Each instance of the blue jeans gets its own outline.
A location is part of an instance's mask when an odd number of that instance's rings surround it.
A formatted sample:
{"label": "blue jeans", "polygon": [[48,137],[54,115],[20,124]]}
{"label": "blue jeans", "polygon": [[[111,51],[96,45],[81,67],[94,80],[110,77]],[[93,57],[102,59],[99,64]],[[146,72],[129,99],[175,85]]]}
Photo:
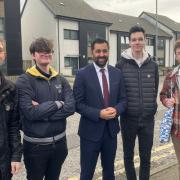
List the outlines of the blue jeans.
{"label": "blue jeans", "polygon": [[43,180],[44,177],[44,180],[59,180],[60,173],[62,165],[63,164],[68,152],[67,149],[66,137],[65,137],[60,140],[56,142],[54,143],[56,144],[48,144],[44,145],[31,143],[24,140],[23,146],[24,160],[25,165],[27,173],[27,179],[30,180]]}
{"label": "blue jeans", "polygon": [[140,165],[139,174],[139,179],[142,180],[149,180],[150,172],[150,167],[151,151],[153,143],[154,125],[154,120],[150,121],[150,123],[129,122],[128,121],[128,120],[121,120],[122,136],[123,144],[124,158],[124,162],[127,179],[128,180],[136,180],[136,174],[134,164],[134,154],[135,140],[137,136],[138,137],[139,147]]}

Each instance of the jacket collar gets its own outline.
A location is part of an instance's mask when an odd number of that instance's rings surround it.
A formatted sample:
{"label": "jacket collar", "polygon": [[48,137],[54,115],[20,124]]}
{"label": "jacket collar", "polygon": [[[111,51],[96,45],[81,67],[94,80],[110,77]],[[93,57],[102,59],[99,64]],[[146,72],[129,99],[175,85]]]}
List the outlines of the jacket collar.
{"label": "jacket collar", "polygon": [[57,70],[56,72],[55,69],[50,66],[51,76],[48,78],[42,74],[37,70],[35,65],[32,67],[27,69],[26,72],[32,75],[33,76],[42,78],[46,80],[50,80],[52,78],[57,76],[58,74]]}

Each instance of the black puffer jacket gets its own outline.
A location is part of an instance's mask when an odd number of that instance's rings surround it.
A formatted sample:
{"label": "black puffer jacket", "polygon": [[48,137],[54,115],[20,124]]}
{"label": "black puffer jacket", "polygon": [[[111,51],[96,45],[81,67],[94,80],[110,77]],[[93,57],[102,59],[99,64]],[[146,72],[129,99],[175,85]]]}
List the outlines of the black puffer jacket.
{"label": "black puffer jacket", "polygon": [[15,94],[15,86],[12,82],[5,80],[1,73],[0,74],[1,79],[0,92],[0,167],[1,175],[0,179],[5,180],[10,180],[11,176],[10,171],[11,173],[10,165],[11,161],[19,162],[21,160],[22,148],[20,139],[19,124],[19,119],[17,106]]}
{"label": "black puffer jacket", "polygon": [[117,63],[116,67],[120,69],[123,73],[124,80],[126,89],[128,103],[126,112],[122,118],[123,120],[123,118],[130,121],[138,121],[145,122],[152,121],[153,118],[154,120],[154,115],[156,112],[157,108],[157,104],[156,100],[158,91],[159,78],[158,71],[158,67],[156,63],[149,57],[148,57],[139,68],[138,64],[132,59],[127,59],[121,56],[121,60]]}

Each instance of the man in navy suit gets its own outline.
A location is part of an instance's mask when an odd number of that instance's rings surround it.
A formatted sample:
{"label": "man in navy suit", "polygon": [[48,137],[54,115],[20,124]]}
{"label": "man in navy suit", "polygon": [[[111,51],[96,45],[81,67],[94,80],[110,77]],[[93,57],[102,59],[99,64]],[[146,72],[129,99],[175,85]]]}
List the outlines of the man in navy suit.
{"label": "man in navy suit", "polygon": [[108,59],[109,55],[109,45],[107,41],[103,39],[97,39],[91,44],[91,49],[94,62],[79,70],[76,76],[74,87],[74,92],[76,103],[77,112],[81,114],[78,134],[80,135],[80,145],[81,167],[81,171],[80,180],[92,180],[96,165],[99,153],[101,156],[101,160],[103,171],[103,180],[114,180],[114,162],[116,153],[117,145],[117,134],[120,129],[118,120],[118,116],[125,111],[126,103],[126,98],[125,89],[121,72],[117,69],[107,64]]}

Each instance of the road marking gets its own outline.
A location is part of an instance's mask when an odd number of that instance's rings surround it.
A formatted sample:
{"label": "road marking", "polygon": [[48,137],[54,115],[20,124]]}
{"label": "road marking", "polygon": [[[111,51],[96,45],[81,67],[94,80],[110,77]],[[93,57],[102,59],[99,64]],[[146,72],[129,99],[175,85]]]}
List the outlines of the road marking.
{"label": "road marking", "polygon": [[[170,151],[169,151],[164,154],[163,153],[159,155],[155,156],[154,155],[151,159],[151,162],[155,162],[163,158],[167,158],[166,157],[175,153],[174,149],[170,149]],[[167,145],[160,146],[156,148],[153,149],[155,150],[152,150],[152,153],[162,151],[160,150],[165,150],[171,147],[172,147],[173,144],[171,143],[169,144],[165,144]],[[125,168],[123,167],[119,169],[114,171],[115,176],[117,176],[117,175],[125,173]],[[134,162],[134,165],[135,169],[139,167],[140,163],[139,160],[138,162]],[[98,177],[98,178],[95,179],[97,180],[102,180],[102,177]],[[134,160],[135,158],[135,160],[140,158],[138,157],[140,156],[135,156]],[[122,159],[121,162],[123,162]]]}
{"label": "road marking", "polygon": [[[156,153],[160,151],[165,150],[172,147],[174,145],[171,143],[169,143],[167,144],[156,147],[155,146],[152,150],[152,156],[155,152]],[[116,160],[114,166],[115,166],[115,170],[118,166],[125,164],[124,163],[123,159],[119,160]],[[97,168],[95,172],[98,173],[99,173],[103,170],[102,169],[100,166],[99,168]],[[134,161],[138,160],[139,159],[139,155],[135,155],[134,157]]]}
{"label": "road marking", "polygon": [[[168,156],[174,154],[174,149],[171,149],[173,146],[173,144],[171,143],[167,143],[169,144],[165,144],[157,147],[153,147],[152,152],[151,162],[155,162]],[[114,171],[115,175],[122,174],[126,171],[125,170],[123,163],[124,165],[124,163],[122,159],[120,160],[116,160],[114,166],[115,164],[115,169],[119,169]],[[134,156],[134,163],[135,161],[134,165],[136,169],[137,168],[139,167],[139,155],[135,155],[137,156]],[[153,155],[155,156],[152,155],[161,151],[167,150],[168,149],[170,149],[170,150],[168,152],[157,155]],[[101,167],[96,169],[95,174],[98,174],[102,172],[102,168]],[[68,180],[79,180],[79,177],[77,176],[72,177],[68,178]],[[95,179],[97,180],[102,180],[102,177],[98,177],[98,178]]]}
{"label": "road marking", "polygon": [[79,177],[75,176],[73,177],[67,179],[69,180],[79,180]]}

